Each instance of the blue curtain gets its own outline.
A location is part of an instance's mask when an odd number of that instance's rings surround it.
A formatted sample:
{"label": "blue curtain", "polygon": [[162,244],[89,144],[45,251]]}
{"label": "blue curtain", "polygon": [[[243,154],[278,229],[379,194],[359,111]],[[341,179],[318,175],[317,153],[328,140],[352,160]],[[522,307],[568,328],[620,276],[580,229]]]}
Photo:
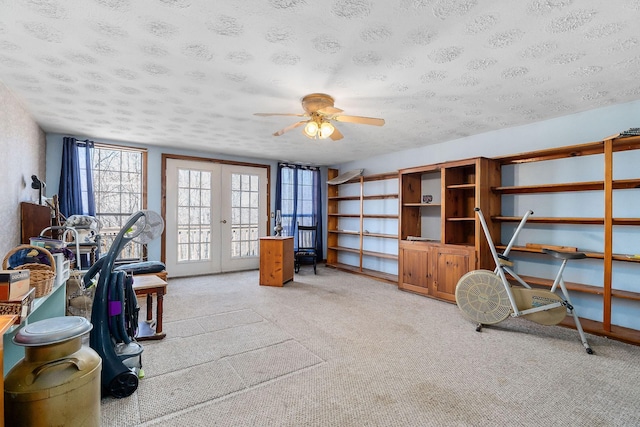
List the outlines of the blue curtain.
{"label": "blue curtain", "polygon": [[[283,235],[298,237],[296,226],[298,222],[303,225],[310,225],[317,224],[318,241],[316,250],[319,254],[323,254],[322,233],[322,215],[321,182],[320,169],[316,167],[284,163],[279,163],[276,187],[276,209],[281,211],[283,230]],[[297,249],[297,241],[294,240],[294,245]]]}
{"label": "blue curtain", "polygon": [[87,141],[79,141],[71,137],[63,137],[63,148],[62,163],[58,195],[60,212],[66,217],[73,215],[88,215],[95,216],[95,203],[93,189],[92,164],[91,160],[93,148],[93,142]]}

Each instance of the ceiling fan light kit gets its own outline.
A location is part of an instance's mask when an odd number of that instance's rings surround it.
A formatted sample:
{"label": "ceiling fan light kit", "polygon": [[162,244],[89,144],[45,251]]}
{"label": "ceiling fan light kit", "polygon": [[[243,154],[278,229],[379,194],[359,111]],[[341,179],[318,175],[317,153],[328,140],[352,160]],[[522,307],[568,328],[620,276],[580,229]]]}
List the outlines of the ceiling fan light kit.
{"label": "ceiling fan light kit", "polygon": [[385,123],[384,119],[357,116],[341,115],[344,110],[334,107],[334,98],[329,95],[321,93],[314,93],[304,96],[301,100],[302,108],[306,112],[302,114],[288,113],[255,113],[255,115],[262,116],[285,116],[308,117],[310,119],[295,123],[283,129],[277,131],[272,135],[280,136],[290,130],[303,125],[303,134],[312,139],[325,139],[330,138],[335,141],[343,138],[342,134],[331,122],[332,120],[343,122],[381,126]]}
{"label": "ceiling fan light kit", "polygon": [[310,121],[305,125],[304,130],[305,135],[309,137],[310,138],[314,138],[316,135],[319,129],[319,127],[315,121]]}
{"label": "ceiling fan light kit", "polygon": [[323,119],[316,114],[306,123],[306,124],[302,132],[308,137],[312,139],[325,139],[331,136],[335,132],[335,127],[329,122]]}

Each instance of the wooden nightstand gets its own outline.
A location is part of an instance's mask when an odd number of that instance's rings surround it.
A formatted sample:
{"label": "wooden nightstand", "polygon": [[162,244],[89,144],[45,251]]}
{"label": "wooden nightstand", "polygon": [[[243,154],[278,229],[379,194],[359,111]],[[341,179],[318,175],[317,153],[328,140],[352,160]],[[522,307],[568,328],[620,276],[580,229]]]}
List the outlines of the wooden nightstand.
{"label": "wooden nightstand", "polygon": [[260,285],[269,286],[277,286],[282,287],[284,283],[293,280],[294,272],[294,241],[293,237],[285,237],[271,236],[260,238]]}

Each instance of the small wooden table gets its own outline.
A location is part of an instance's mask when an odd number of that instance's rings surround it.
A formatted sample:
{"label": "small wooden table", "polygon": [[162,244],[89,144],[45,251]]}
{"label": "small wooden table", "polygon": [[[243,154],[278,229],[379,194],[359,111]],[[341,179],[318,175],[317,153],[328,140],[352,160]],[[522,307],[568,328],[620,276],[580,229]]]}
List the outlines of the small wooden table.
{"label": "small wooden table", "polygon": [[270,236],[260,238],[260,265],[259,269],[260,281],[260,285],[282,287],[284,283],[294,279],[294,241],[293,237]]}
{"label": "small wooden table", "polygon": [[[133,290],[137,296],[146,296],[146,321],[139,321],[136,337],[139,340],[158,340],[163,339],[166,335],[162,330],[163,302],[163,297],[166,292],[167,282],[154,274],[146,275],[133,275]],[[156,320],[153,319],[153,294],[156,294]]]}

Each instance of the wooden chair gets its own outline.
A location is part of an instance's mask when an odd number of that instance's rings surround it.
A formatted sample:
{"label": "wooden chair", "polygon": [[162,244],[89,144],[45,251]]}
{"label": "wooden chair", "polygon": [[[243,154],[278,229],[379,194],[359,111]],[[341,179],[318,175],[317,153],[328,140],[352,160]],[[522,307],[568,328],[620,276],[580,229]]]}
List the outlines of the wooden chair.
{"label": "wooden chair", "polygon": [[306,226],[297,224],[298,247],[295,253],[295,257],[294,268],[296,273],[299,273],[301,262],[313,262],[314,274],[316,274],[317,258],[317,223],[311,226]]}

